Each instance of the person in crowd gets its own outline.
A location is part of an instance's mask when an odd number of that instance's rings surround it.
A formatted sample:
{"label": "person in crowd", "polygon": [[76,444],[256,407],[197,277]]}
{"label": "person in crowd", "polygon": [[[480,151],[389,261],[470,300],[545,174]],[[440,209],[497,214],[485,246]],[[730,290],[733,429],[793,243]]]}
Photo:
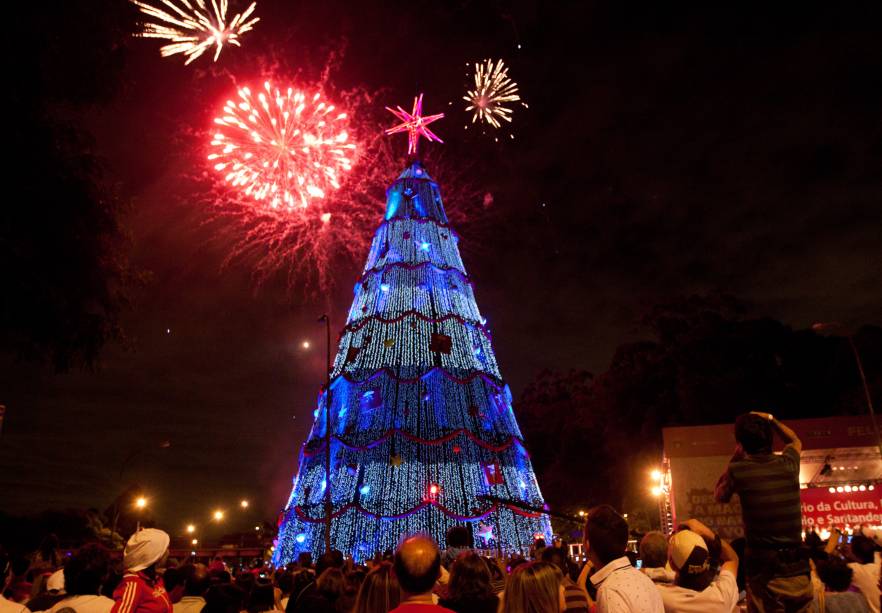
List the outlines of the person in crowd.
{"label": "person in crowd", "polygon": [[10,560],[0,546],[0,613],[30,613],[29,609],[24,605],[11,600],[7,599],[2,589],[6,584],[11,572],[11,567]]}
{"label": "person in crowd", "polygon": [[311,569],[313,565],[312,554],[309,552],[301,552],[298,556],[298,564],[301,569]]}
{"label": "person in crowd", "polygon": [[664,609],[661,597],[652,581],[632,565],[625,554],[628,538],[628,526],[626,520],[609,505],[600,505],[590,510],[586,518],[584,534],[584,546],[589,560],[596,571],[588,578],[596,590],[596,613],[621,613],[626,612],[661,613]]}
{"label": "person in crowd", "polygon": [[[670,540],[670,565],[676,572],[674,585],[657,584],[664,603],[665,613],[729,613],[735,609],[739,598],[739,591],[737,586],[738,556],[729,544],[698,520],[693,519],[686,522],[686,528],[675,533]],[[720,569],[718,574],[712,563],[710,544],[716,544],[720,551]]]}
{"label": "person in crowd", "polygon": [[275,610],[275,601],[273,587],[269,582],[260,582],[253,586],[251,590],[247,595],[245,610],[249,613],[269,613]]}
{"label": "person in crowd", "polygon": [[467,551],[460,554],[451,566],[447,592],[447,596],[439,601],[440,605],[458,613],[496,613],[500,602],[490,583],[491,577],[487,562],[479,555],[473,551]]}
{"label": "person in crowd", "polygon": [[240,572],[236,574],[234,584],[241,588],[246,595],[249,595],[255,586],[256,582],[256,576],[249,572]]}
{"label": "person in crowd", "polygon": [[853,591],[852,585],[853,571],[843,559],[837,556],[831,556],[826,559],[821,559],[816,562],[817,575],[823,588],[816,592],[811,611],[815,613],[867,613],[871,610],[864,596],[858,591]]}
{"label": "person in crowd", "polygon": [[880,577],[880,568],[875,559],[876,547],[874,540],[862,533],[853,535],[851,542],[851,552],[856,561],[848,564],[853,574],[852,583],[865,598],[872,613],[880,613],[880,591],[879,587]]}
{"label": "person in crowd", "polygon": [[26,603],[26,607],[33,612],[49,610],[59,601],[65,598],[64,570],[57,570],[48,577],[44,583],[44,590],[31,599]]}
{"label": "person in crowd", "polygon": [[9,559],[7,573],[7,579],[2,595],[12,602],[24,604],[31,598],[32,593],[33,583],[29,578],[30,560],[24,556],[14,556]]}
{"label": "person in crowd", "polygon": [[288,601],[293,590],[294,584],[294,572],[286,568],[277,573],[276,584],[279,590],[279,608],[282,612],[286,609]]}
{"label": "person in crowd", "polygon": [[167,555],[170,538],[168,534],[161,530],[153,528],[148,528],[136,532],[128,541],[124,550],[123,563],[126,570],[121,582],[114,592],[114,605],[111,613],[172,613],[173,607],[164,587],[163,582],[157,571],[157,566]]}
{"label": "person in crowd", "polygon": [[393,613],[452,613],[450,609],[435,604],[432,591],[441,574],[441,558],[439,549],[433,539],[426,535],[417,534],[404,539],[395,552],[393,565],[394,571],[402,591],[402,597],[399,606],[393,609]]}
{"label": "person in crowd", "polygon": [[[768,413],[752,412],[738,417],[735,423],[736,450],[727,468],[716,485],[715,498],[720,502],[728,502],[735,493],[739,494],[746,537],[745,564],[749,612],[784,610],[800,613],[808,610],[814,597],[808,560],[801,550],[801,514],[799,476],[801,443],[795,432]],[[775,431],[784,440],[785,446],[781,456],[772,452]]]}
{"label": "person in crowd", "polygon": [[338,550],[324,553],[319,559],[315,567],[316,575],[311,577],[309,582],[301,588],[293,592],[286,608],[286,613],[333,613],[335,609],[334,604],[329,601],[318,589],[317,579],[328,569],[333,568],[341,571],[344,564],[344,558]]}
{"label": "person in crowd", "polygon": [[502,600],[501,613],[561,613],[566,610],[566,605],[561,572],[557,566],[544,562],[536,561],[519,565],[509,578]]}
{"label": "person in crowd", "polygon": [[392,563],[381,561],[376,563],[373,569],[367,574],[358,591],[353,613],[385,613],[397,607],[400,601],[401,590],[392,568]]}
{"label": "person in crowd", "polygon": [[560,548],[553,547],[545,549],[542,553],[542,561],[553,564],[559,568],[562,574],[562,584],[564,589],[565,601],[565,608],[568,613],[588,613],[589,609],[589,599],[586,591],[575,583],[568,574],[569,566],[566,551]]}
{"label": "person in crowd", "polygon": [[246,594],[238,587],[229,582],[210,586],[205,595],[205,599],[206,603],[201,613],[241,613],[244,608],[246,600]]}
{"label": "person in crowd", "polygon": [[354,605],[355,593],[342,570],[332,567],[324,571],[318,578],[316,583],[317,591],[333,609],[338,613],[349,613]]}
{"label": "person in crowd", "polygon": [[68,561],[63,570],[65,596],[49,609],[50,613],[57,613],[63,609],[72,609],[79,613],[109,613],[115,604],[113,600],[100,594],[102,585],[108,578],[110,566],[109,552],[102,546],[98,544],[87,544],[80,548]]}
{"label": "person in crowd", "polygon": [[544,538],[538,536],[534,541],[530,549],[530,559],[536,561],[541,559],[542,551],[547,547],[546,542]]}
{"label": "person in crowd", "polygon": [[162,579],[164,587],[172,604],[173,605],[179,602],[183,596],[185,587],[184,585],[185,577],[184,572],[182,567],[168,565],[162,574]]}
{"label": "person in crowd", "polygon": [[182,567],[183,581],[184,590],[181,599],[177,602],[173,604],[174,613],[200,613],[206,602],[204,596],[210,585],[210,580],[206,566],[202,564],[189,564]]}
{"label": "person in crowd", "polygon": [[668,558],[668,541],[664,534],[658,531],[652,531],[645,534],[639,545],[639,557],[642,563],[640,570],[650,578],[656,584],[669,584],[673,582],[675,577],[674,571],[667,568]]}
{"label": "person in crowd", "polygon": [[449,570],[453,563],[461,554],[472,550],[472,536],[468,528],[464,526],[453,526],[447,530],[445,537],[447,547],[442,556],[442,566]]}
{"label": "person in crowd", "polygon": [[488,566],[491,577],[491,586],[495,594],[498,595],[504,591],[507,577],[504,562],[498,558],[495,557],[488,560]]}

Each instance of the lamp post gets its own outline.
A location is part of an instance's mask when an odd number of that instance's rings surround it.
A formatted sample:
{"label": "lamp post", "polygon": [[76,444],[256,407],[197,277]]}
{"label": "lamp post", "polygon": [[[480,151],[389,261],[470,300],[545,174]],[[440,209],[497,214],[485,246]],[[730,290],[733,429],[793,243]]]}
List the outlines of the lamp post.
{"label": "lamp post", "polygon": [[845,336],[853,353],[864,391],[868,410],[874,430],[878,449],[880,454],[880,458],[882,458],[882,440],[876,419],[870,391],[866,379],[862,361],[858,350],[854,341],[853,334],[846,330],[844,326],[837,322],[818,322],[811,326],[812,330],[816,332],[824,332],[828,331],[841,333]]}
{"label": "lamp post", "polygon": [[331,340],[330,319],[327,314],[323,314],[318,321],[324,321],[326,329],[326,367],[325,400],[325,481],[324,501],[325,513],[325,551],[330,553],[331,547],[332,508],[331,485],[331,418],[330,414],[331,378]]}

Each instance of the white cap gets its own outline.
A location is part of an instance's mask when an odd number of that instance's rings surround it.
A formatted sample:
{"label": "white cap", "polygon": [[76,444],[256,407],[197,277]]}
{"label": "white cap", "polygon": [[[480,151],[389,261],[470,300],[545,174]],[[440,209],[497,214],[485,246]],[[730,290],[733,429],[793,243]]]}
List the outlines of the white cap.
{"label": "white cap", "polygon": [[127,571],[139,571],[147,568],[162,558],[169,546],[170,538],[166,532],[153,528],[147,528],[134,533],[127,543],[124,552],[124,566]]}

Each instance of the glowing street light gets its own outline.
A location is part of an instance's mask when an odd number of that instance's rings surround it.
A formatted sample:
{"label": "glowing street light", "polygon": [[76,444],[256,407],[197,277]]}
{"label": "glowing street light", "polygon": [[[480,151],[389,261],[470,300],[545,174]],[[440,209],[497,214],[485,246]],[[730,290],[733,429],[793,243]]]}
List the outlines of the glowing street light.
{"label": "glowing street light", "polygon": [[135,504],[136,508],[140,509],[144,509],[147,505],[148,502],[146,498],[142,496],[140,496],[135,500]]}
{"label": "glowing street light", "polygon": [[240,505],[243,509],[247,509],[249,506],[249,501],[246,499],[244,499],[240,501]]}
{"label": "glowing street light", "polygon": [[194,546],[198,544],[198,539],[194,538],[191,542]]}
{"label": "glowing street light", "polygon": [[188,524],[186,528],[187,533],[192,534],[195,532],[196,528],[197,527],[193,524]]}
{"label": "glowing street light", "polygon": [[309,341],[303,341],[301,345],[303,349],[309,349],[310,347],[311,346]]}
{"label": "glowing street light", "polygon": [[213,514],[213,519],[217,521],[221,521],[223,520],[225,515],[223,511],[221,510],[215,510]]}

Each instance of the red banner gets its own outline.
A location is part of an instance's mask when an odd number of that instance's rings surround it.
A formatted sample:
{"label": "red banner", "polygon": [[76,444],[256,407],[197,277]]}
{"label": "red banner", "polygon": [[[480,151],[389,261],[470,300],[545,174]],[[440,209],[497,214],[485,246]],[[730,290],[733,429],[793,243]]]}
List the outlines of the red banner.
{"label": "red banner", "polygon": [[882,525],[882,488],[876,488],[872,491],[854,489],[850,492],[830,492],[828,487],[801,489],[803,528],[807,529],[813,527],[820,529],[855,527],[863,524]]}

